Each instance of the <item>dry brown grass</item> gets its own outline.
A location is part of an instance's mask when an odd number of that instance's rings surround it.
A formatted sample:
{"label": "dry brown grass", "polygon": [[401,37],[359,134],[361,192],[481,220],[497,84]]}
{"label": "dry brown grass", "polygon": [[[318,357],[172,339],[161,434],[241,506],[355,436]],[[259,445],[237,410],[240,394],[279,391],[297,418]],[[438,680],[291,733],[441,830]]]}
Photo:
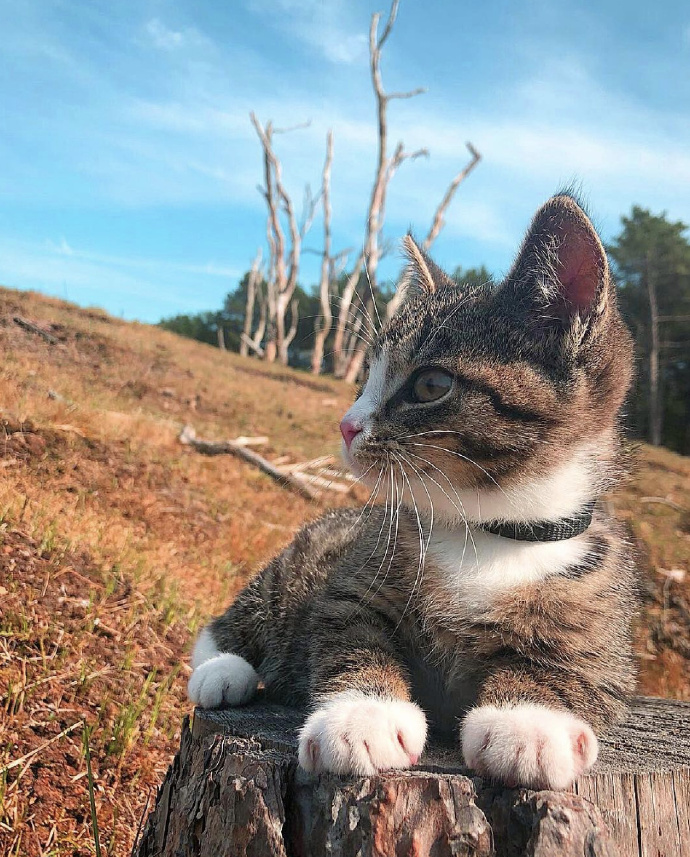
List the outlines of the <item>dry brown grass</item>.
{"label": "dry brown grass", "polygon": [[[105,852],[127,854],[149,794],[160,780],[177,743],[185,702],[186,652],[195,628],[211,613],[224,606],[254,567],[289,540],[298,525],[321,510],[232,457],[206,458],[178,444],[181,424],[192,423],[201,436],[220,439],[240,435],[270,435],[266,456],[287,455],[298,461],[337,451],[337,421],[353,395],[348,386],[243,359],[147,326],[130,324],[35,295],[0,290],[0,415],[9,422],[0,432],[0,769],[13,765],[0,776],[0,855],[84,855],[93,853],[81,724],[90,726],[97,806]],[[687,508],[690,462],[664,451],[644,448],[636,475],[613,500],[620,515],[629,521],[647,570],[645,614],[638,633],[644,691],[690,698],[688,581],[677,582],[660,569],[689,572],[690,522],[687,514],[663,504],[640,503],[640,496],[661,496]],[[53,346],[13,324],[14,314],[47,326],[61,341]]]}
{"label": "dry brown grass", "polygon": [[637,550],[641,572],[643,610],[637,626],[637,645],[640,661],[640,690],[646,694],[690,700],[690,459],[664,450],[642,445],[635,454],[636,461],[629,481],[617,493],[613,499],[616,512],[628,525]]}
{"label": "dry brown grass", "polygon": [[[225,604],[259,562],[289,540],[297,525],[320,510],[234,458],[205,458],[177,443],[182,423],[191,422],[201,435],[213,438],[266,434],[272,439],[266,456],[288,455],[298,461],[337,450],[337,423],[352,394],[345,386],[245,360],[150,327],[128,324],[32,294],[0,292],[0,415],[10,419],[0,435],[0,768],[43,746],[43,750],[5,773],[0,785],[0,854],[89,854],[92,849],[80,724],[49,746],[46,742],[82,721],[91,726],[98,812],[109,852],[123,855],[131,844],[148,792],[159,780],[177,740],[184,700],[184,652],[198,623]],[[14,314],[48,326],[62,340],[56,347],[14,325]]]}

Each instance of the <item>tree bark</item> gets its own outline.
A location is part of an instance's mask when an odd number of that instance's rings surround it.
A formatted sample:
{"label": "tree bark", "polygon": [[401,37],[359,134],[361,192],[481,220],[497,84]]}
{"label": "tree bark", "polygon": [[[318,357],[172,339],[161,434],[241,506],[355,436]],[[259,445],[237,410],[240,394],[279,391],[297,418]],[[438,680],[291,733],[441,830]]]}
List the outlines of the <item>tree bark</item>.
{"label": "tree bark", "polygon": [[394,771],[365,779],[307,775],[296,765],[296,741],[303,714],[262,700],[248,707],[219,711],[196,711],[192,728],[186,719],[179,751],[158,794],[157,803],[133,852],[136,857],[239,857],[244,854],[265,857],[439,857],[462,855],[477,857],[677,857],[690,853],[690,704],[640,698],[625,722],[602,737],[600,759],[592,773],[579,779],[572,792],[530,791],[500,787],[473,776],[459,765],[459,748],[432,743],[419,766],[410,771]]}

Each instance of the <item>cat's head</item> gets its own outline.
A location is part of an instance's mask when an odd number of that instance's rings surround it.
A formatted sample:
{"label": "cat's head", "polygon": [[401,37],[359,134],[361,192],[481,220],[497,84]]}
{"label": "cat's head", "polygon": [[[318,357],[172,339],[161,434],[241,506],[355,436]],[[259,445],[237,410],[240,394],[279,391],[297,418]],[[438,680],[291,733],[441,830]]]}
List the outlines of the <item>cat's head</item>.
{"label": "cat's head", "polygon": [[367,378],[354,405],[343,419],[344,455],[353,471],[392,502],[434,510],[445,518],[551,520],[574,511],[604,488],[616,448],[618,415],[631,381],[633,343],[619,313],[604,248],[586,214],[569,195],[552,198],[537,212],[512,269],[501,284],[469,289],[453,282],[407,237],[408,268],[403,281],[406,296],[394,316],[381,328],[368,355]]}

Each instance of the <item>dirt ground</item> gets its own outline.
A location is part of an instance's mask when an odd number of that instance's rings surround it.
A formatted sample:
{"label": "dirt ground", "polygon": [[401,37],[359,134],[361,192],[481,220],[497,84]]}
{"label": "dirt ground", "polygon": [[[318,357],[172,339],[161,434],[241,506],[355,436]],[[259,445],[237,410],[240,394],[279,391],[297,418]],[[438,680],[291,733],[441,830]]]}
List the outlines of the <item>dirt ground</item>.
{"label": "dirt ground", "polygon": [[[95,853],[84,751],[86,729],[92,758],[96,807],[103,853],[128,855],[143,814],[177,746],[182,717],[190,709],[185,697],[188,648],[196,630],[208,616],[222,608],[261,563],[289,540],[297,527],[324,509],[286,490],[253,468],[231,457],[208,458],[178,443],[181,426],[191,423],[200,436],[214,439],[263,434],[270,439],[260,452],[271,460],[303,461],[338,452],[337,422],[353,396],[347,385],[247,360],[148,326],[121,322],[97,310],[85,310],[35,295],[0,289],[0,855],[74,857]],[[611,499],[616,513],[627,522],[642,567],[643,612],[636,625],[642,692],[690,700],[690,461],[663,450],[640,447],[633,475]],[[53,344],[16,324],[15,316],[30,321],[56,340]],[[328,504],[362,501],[362,496],[328,494]]]}

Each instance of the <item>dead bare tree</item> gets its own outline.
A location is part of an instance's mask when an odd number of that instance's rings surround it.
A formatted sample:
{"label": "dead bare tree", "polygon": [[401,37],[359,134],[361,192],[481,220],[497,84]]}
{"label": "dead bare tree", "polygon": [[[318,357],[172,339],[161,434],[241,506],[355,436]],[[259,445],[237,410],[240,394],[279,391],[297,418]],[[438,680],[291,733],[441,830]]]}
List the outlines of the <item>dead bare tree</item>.
{"label": "dead bare tree", "polygon": [[[374,332],[374,318],[378,316],[376,305],[378,263],[381,257],[381,233],[385,217],[387,189],[396,171],[404,161],[429,154],[426,148],[407,153],[402,142],[398,143],[392,155],[388,156],[388,131],[387,108],[391,100],[413,97],[424,92],[423,88],[402,92],[385,93],[380,71],[381,51],[395,24],[400,0],[393,0],[388,19],[380,36],[378,32],[380,17],[378,13],[372,16],[369,39],[371,77],[377,105],[378,139],[379,143],[376,174],[370,201],[363,248],[343,290],[334,343],[335,374],[351,382],[355,381],[359,375],[368,344]],[[480,159],[480,155],[471,144],[467,144],[472,159],[453,179],[437,209],[424,245],[425,250],[432,244],[443,227],[445,214],[459,186],[475,167]],[[362,279],[363,270],[366,276],[359,306],[353,304]]]}
{"label": "dead bare tree", "polygon": [[[262,274],[261,262],[262,256],[262,251],[259,247],[248,276],[244,324],[240,344],[240,352],[241,356],[247,356],[251,343],[260,346],[264,330],[256,330],[262,335],[258,338],[251,336],[254,318],[254,310],[256,303],[257,289],[260,285]],[[260,312],[259,327],[261,327],[261,307],[264,306],[264,323],[263,327],[265,330],[265,306],[260,302]]]}
{"label": "dead bare tree", "polygon": [[[298,225],[292,201],[282,182],[282,166],[273,148],[273,133],[280,133],[269,121],[264,128],[252,111],[250,118],[262,144],[264,156],[264,186],[259,189],[266,201],[268,211],[267,228],[267,239],[269,247],[269,268],[267,280],[267,314],[265,359],[271,362],[277,359],[286,366],[288,359],[288,349],[296,334],[298,317],[298,304],[294,296],[298,278],[302,240],[311,225],[318,200],[307,193],[305,200],[305,211],[301,226]],[[290,235],[290,241],[288,250],[280,214],[281,208],[286,218]],[[286,319],[288,308],[291,312],[291,327],[286,331]]]}
{"label": "dead bare tree", "polygon": [[[375,178],[370,199],[362,253],[356,263],[342,293],[334,346],[336,362],[336,375],[352,380],[358,376],[366,348],[360,340],[352,351],[345,350],[346,328],[352,325],[352,304],[362,270],[366,266],[368,279],[363,311],[373,318],[375,311],[376,278],[380,252],[379,240],[385,217],[386,197],[388,186],[397,169],[404,161],[428,154],[426,148],[411,152],[406,151],[402,142],[398,143],[392,155],[388,154],[388,131],[387,110],[390,100],[411,98],[425,91],[422,87],[410,91],[386,93],[383,86],[380,68],[381,52],[391,32],[397,16],[399,0],[394,0],[383,33],[379,34],[380,12],[372,16],[369,35],[370,69],[377,107],[378,135],[378,152]],[[365,339],[371,328],[372,320],[368,319],[363,323]]]}

